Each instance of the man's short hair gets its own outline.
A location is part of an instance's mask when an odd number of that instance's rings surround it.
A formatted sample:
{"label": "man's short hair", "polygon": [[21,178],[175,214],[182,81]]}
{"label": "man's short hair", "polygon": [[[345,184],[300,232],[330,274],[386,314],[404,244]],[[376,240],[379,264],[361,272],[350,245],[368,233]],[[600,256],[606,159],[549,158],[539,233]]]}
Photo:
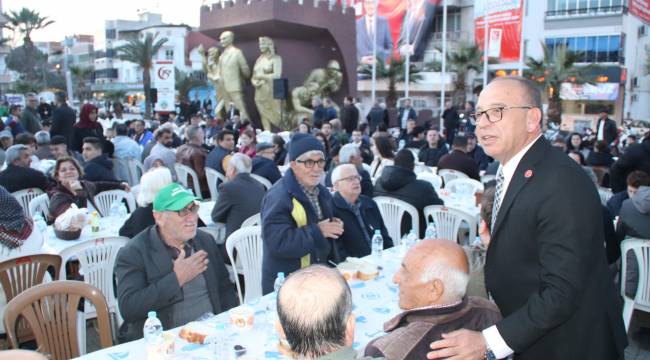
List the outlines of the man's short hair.
{"label": "man's short hair", "polygon": [[138,119],[134,120],[134,123],[139,123],[144,127],[146,127],[146,122],[142,119]]}
{"label": "man's short hair", "polygon": [[416,137],[423,133],[424,132],[424,128],[423,127],[418,125],[413,128],[411,133],[412,135],[412,136]]}
{"label": "man's short hair", "polygon": [[59,103],[65,103],[67,98],[66,92],[60,91],[55,93],[55,101]]}
{"label": "man's short hair", "polygon": [[155,138],[158,140],[164,135],[167,134],[172,134],[172,130],[166,127],[162,127],[157,130]]}
{"label": "man's short hair", "polygon": [[38,145],[48,145],[50,142],[50,136],[49,132],[41,130],[41,131],[36,132],[34,136]]}
{"label": "man's short hair", "polygon": [[607,153],[608,151],[608,145],[606,141],[602,140],[596,142],[595,147],[598,151],[599,152],[603,153]]}
{"label": "man's short hair", "polygon": [[646,172],[639,170],[635,170],[630,173],[627,177],[627,185],[632,187],[637,188],[641,186],[650,186],[650,177]]}
{"label": "man's short hair", "polygon": [[21,133],[17,135],[16,136],[14,142],[16,144],[21,144],[26,145],[35,144],[37,143],[35,138],[32,134],[28,133]]}
{"label": "man's short hair", "polygon": [[341,164],[345,164],[350,163],[350,159],[354,156],[359,157],[362,155],[358,146],[350,143],[351,144],[346,144],[342,146],[339,152],[339,163]]}
{"label": "man's short hair", "polygon": [[199,132],[201,129],[201,127],[200,126],[192,125],[193,126],[189,126],[186,130],[187,138],[188,141],[195,138],[195,137]]}
{"label": "man's short hair", "polygon": [[5,153],[5,160],[6,164],[12,164],[15,160],[19,159],[23,151],[27,151],[28,149],[27,145],[21,144],[16,144],[18,145],[13,145],[8,148]]}
{"label": "man's short hair", "polygon": [[454,267],[450,266],[443,262],[437,261],[431,261],[422,265],[423,267],[421,275],[421,283],[429,283],[437,278],[444,283],[444,291],[443,296],[445,300],[444,303],[452,303],[461,300],[465,295],[467,290],[467,286],[469,282],[469,275],[463,271]]}
{"label": "man's short hair", "polygon": [[61,135],[56,135],[51,138],[50,145],[58,145],[62,144],[67,145],[67,141],[65,137]]}
{"label": "man's short hair", "polygon": [[118,124],[116,123],[115,127],[114,127],[116,135],[119,136],[126,136],[128,133],[128,128],[126,124]]}
{"label": "man's short hair", "polygon": [[498,81],[512,81],[516,83],[523,88],[526,100],[528,104],[520,104],[523,105],[530,105],[539,108],[540,112],[542,112],[542,119],[543,117],[543,108],[542,95],[540,90],[537,84],[531,80],[523,77],[517,76],[509,76],[505,77],[498,77],[491,81],[493,82]]}
{"label": "man's short hair", "polygon": [[[356,167],[352,164],[344,163],[346,164],[341,164],[335,168],[332,172],[331,179],[332,184],[334,184],[340,180],[342,175],[341,176],[342,171],[346,168],[353,167],[356,171]],[[358,174],[358,169],[357,172]]]}
{"label": "man's short hair", "polygon": [[94,148],[99,150],[103,150],[103,146],[102,142],[99,138],[93,137],[87,137],[83,139],[83,143],[91,145]]}
{"label": "man's short hair", "polygon": [[284,285],[280,288],[277,304],[279,319],[292,352],[299,357],[317,358],[333,352],[345,346],[347,322],[352,310],[352,296],[349,286],[341,274],[336,270],[320,265],[314,265],[295,272],[288,277]]}
{"label": "man's short hair", "polygon": [[398,151],[394,159],[394,166],[408,170],[413,171],[415,162],[414,155],[410,150],[406,149],[401,149],[403,150]]}
{"label": "man's short hair", "polygon": [[467,138],[464,136],[455,136],[453,142],[453,148],[457,148],[464,149],[467,147]]}
{"label": "man's short hair", "polygon": [[10,114],[11,114],[17,109],[21,109],[22,107],[22,106],[18,104],[13,104],[15,105],[11,105],[9,109]]}
{"label": "man's short hair", "polygon": [[234,132],[230,130],[226,129],[224,129],[216,135],[216,138],[218,142],[222,142],[225,139],[226,135],[232,135],[234,138]]}
{"label": "man's short hair", "polygon": [[234,167],[237,173],[250,173],[252,169],[252,160],[247,155],[240,153],[234,153],[230,158],[228,162],[228,167]]}

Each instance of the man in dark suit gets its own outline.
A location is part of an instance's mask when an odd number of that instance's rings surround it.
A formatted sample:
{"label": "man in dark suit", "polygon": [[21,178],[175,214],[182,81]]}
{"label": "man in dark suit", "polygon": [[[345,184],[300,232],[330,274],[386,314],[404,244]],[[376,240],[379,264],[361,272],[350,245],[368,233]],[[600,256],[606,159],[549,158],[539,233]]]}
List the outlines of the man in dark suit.
{"label": "man in dark suit", "polygon": [[274,160],[275,154],[273,144],[264,142],[256,145],[256,154],[252,161],[252,173],[264,177],[272,184],[278,181],[282,176]]}
{"label": "man in dark suit", "polygon": [[374,133],[381,124],[387,127],[389,122],[388,115],[386,109],[382,108],[377,100],[373,105],[366,117],[368,122],[369,128],[370,133]]}
{"label": "man in dark suit", "polygon": [[214,240],[207,233],[197,232],[198,212],[199,206],[191,192],[174,183],[165,187],[158,192],[153,203],[153,214],[156,224],[145,229],[118,251],[114,272],[117,278],[117,296],[124,323],[120,329],[120,342],[143,338],[143,326],[149,311],[156,311],[164,329],[171,329],[195,320],[206,312],[218,314],[238,305],[237,297],[220,253]]}
{"label": "man in dark suit", "polygon": [[231,102],[229,105],[227,112],[226,110],[226,115],[225,119],[228,121],[234,121],[234,116],[240,116],[240,110],[235,107],[234,103]]}
{"label": "man in dark suit", "polygon": [[346,96],[344,99],[344,104],[343,108],[341,112],[341,122],[343,127],[347,134],[352,134],[353,131],[357,129],[358,124],[359,120],[359,111],[354,104],[354,99],[350,96]]}
{"label": "man in dark suit", "polygon": [[376,56],[385,62],[390,56],[393,46],[391,32],[388,21],[385,17],[379,16],[377,14],[376,4],[375,0],[363,0],[364,16],[356,21],[357,58],[360,63],[371,64],[374,60],[372,56],[373,52],[373,39],[375,35],[373,32],[376,32]]}
{"label": "man in dark suit", "polygon": [[400,122],[400,126],[403,131],[405,131],[408,120],[417,120],[417,115],[416,111],[412,108],[410,99],[404,99],[403,106],[399,108],[398,113],[398,118]]}
{"label": "man in dark suit", "polygon": [[445,103],[445,109],[442,114],[444,129],[444,133],[446,141],[449,145],[452,145],[454,137],[460,125],[460,118],[458,113],[452,102],[448,100]]}
{"label": "man in dark suit", "polygon": [[[363,159],[360,147],[357,145],[352,143],[342,146],[339,152],[339,166],[343,164],[352,164],[356,166],[358,173],[361,177],[360,183],[361,187],[361,193],[367,197],[372,198],[373,194],[373,184],[369,173],[363,167]],[[328,187],[333,187],[332,178],[333,171],[337,168],[333,168],[326,174],[325,181],[325,185]]]}
{"label": "man in dark suit", "polygon": [[76,121],[76,114],[74,110],[67,105],[65,92],[58,92],[55,97],[57,107],[52,114],[52,125],[50,129],[50,136],[53,137],[57,135],[63,136],[67,141],[68,148],[71,148],[72,135],[73,131],[73,127]]}
{"label": "man in dark suit", "polygon": [[486,287],[504,317],[502,321],[480,332],[461,330],[443,335],[443,339],[433,343],[429,358],[482,359],[504,358],[512,354],[518,359],[623,359],[627,341],[616,291],[605,257],[602,209],[596,189],[581,167],[551,145],[542,135],[541,95],[535,84],[525,78],[505,77],[496,79],[482,91],[477,105],[476,134],[487,154],[500,161],[492,218],[491,240],[488,249],[485,267]]}
{"label": "man in dark suit", "polygon": [[602,111],[599,116],[597,123],[596,130],[596,140],[598,141],[602,140],[606,141],[608,145],[615,141],[617,134],[617,129],[615,121],[609,118],[607,111]]}
{"label": "man in dark suit", "polygon": [[226,223],[226,237],[236,230],[240,228],[243,221],[260,212],[261,203],[266,191],[263,185],[252,177],[250,175],[252,167],[252,162],[249,157],[240,153],[236,153],[230,158],[226,175],[228,181],[220,185],[219,196],[212,211],[211,215],[213,222],[219,222]]}
{"label": "man in dark suit", "polygon": [[477,164],[472,157],[471,157],[466,153],[467,149],[467,138],[463,136],[456,136],[453,141],[452,152],[441,157],[438,163],[438,169],[449,169],[459,171],[471,178],[476,180],[480,180],[479,169]]}

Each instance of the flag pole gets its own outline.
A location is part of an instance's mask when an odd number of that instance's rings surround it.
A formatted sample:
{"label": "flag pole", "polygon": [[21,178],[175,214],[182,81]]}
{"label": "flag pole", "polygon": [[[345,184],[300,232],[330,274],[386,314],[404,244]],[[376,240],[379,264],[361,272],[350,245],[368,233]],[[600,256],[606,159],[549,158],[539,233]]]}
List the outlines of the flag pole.
{"label": "flag pole", "polygon": [[441,73],[442,78],[441,85],[440,108],[440,129],[443,130],[443,121],[442,114],[444,110],[445,99],[446,81],[446,67],[447,45],[447,0],[443,0],[443,12],[442,35],[442,50]]}
{"label": "flag pole", "polygon": [[489,29],[488,22],[489,18],[488,13],[488,5],[487,1],[483,1],[485,2],[483,18],[484,18],[484,56],[483,69],[483,90],[487,86],[488,78],[488,35]]}
{"label": "flag pole", "polygon": [[521,20],[520,43],[520,49],[518,69],[519,76],[523,76],[524,60],[525,50],[524,48],[525,44],[524,35],[524,31],[526,11],[526,0],[522,0],[521,7],[522,5],[521,14]]}
{"label": "flag pole", "polygon": [[376,30],[377,22],[378,0],[375,0],[374,3],[375,9],[373,23],[373,54],[372,71],[371,92],[371,96],[372,102],[374,105],[376,98],[376,77],[377,55],[377,32]]}

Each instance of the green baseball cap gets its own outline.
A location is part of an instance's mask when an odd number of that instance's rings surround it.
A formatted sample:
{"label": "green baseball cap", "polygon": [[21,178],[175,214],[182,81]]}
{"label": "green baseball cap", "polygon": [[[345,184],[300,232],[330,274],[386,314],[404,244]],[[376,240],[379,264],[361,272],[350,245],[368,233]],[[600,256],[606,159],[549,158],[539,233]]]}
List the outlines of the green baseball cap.
{"label": "green baseball cap", "polygon": [[181,210],[194,201],[198,200],[191,191],[176,183],[173,183],[163,188],[157,193],[153,203],[153,210],[158,212],[167,211],[177,211]]}

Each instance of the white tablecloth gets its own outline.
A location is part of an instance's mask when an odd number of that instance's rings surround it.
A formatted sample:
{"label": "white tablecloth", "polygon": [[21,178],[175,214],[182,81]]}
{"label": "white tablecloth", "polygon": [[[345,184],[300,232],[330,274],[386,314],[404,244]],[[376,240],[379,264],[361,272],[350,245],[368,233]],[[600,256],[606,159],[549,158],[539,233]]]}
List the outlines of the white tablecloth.
{"label": "white tablecloth", "polygon": [[199,211],[198,213],[199,217],[207,227],[213,224],[212,217],[211,219],[211,214],[215,204],[215,201],[204,201],[199,204]]}
{"label": "white tablecloth", "polygon": [[465,212],[479,219],[480,212],[479,207],[475,205],[476,200],[475,196],[462,196],[446,191],[444,189],[438,192],[438,196],[444,201],[445,206],[455,208]]}
{"label": "white tablecloth", "polygon": [[130,215],[124,218],[109,217],[99,218],[99,222],[100,228],[99,232],[93,233],[90,225],[86,225],[82,230],[81,237],[77,240],[64,240],[57,238],[54,232],[53,226],[48,226],[43,247],[43,252],[54,254],[59,254],[64,250],[70,247],[88,240],[99,238],[119,236],[119,230]]}
{"label": "white tablecloth", "polygon": [[[356,317],[355,340],[353,347],[358,350],[362,349],[369,341],[385,334],[382,329],[384,322],[399,313],[398,302],[398,288],[392,281],[393,276],[401,264],[401,257],[397,249],[393,248],[385,251],[381,261],[383,269],[378,277],[370,281],[354,281],[350,282],[353,298],[353,312]],[[254,327],[250,330],[237,332],[229,326],[232,345],[243,345],[247,350],[247,354],[238,359],[285,359],[277,350],[277,335],[270,325],[273,320],[273,315],[269,316],[266,310],[271,294],[249,305],[255,309]],[[81,359],[108,359],[112,360],[127,359],[145,359],[145,345],[143,339],[100,350],[86,355]],[[175,349],[176,353],[176,359],[212,359],[208,347],[204,345],[192,344],[176,337]],[[222,313],[211,321],[216,322],[228,322],[228,313]],[[180,328],[169,330],[176,335]]]}

